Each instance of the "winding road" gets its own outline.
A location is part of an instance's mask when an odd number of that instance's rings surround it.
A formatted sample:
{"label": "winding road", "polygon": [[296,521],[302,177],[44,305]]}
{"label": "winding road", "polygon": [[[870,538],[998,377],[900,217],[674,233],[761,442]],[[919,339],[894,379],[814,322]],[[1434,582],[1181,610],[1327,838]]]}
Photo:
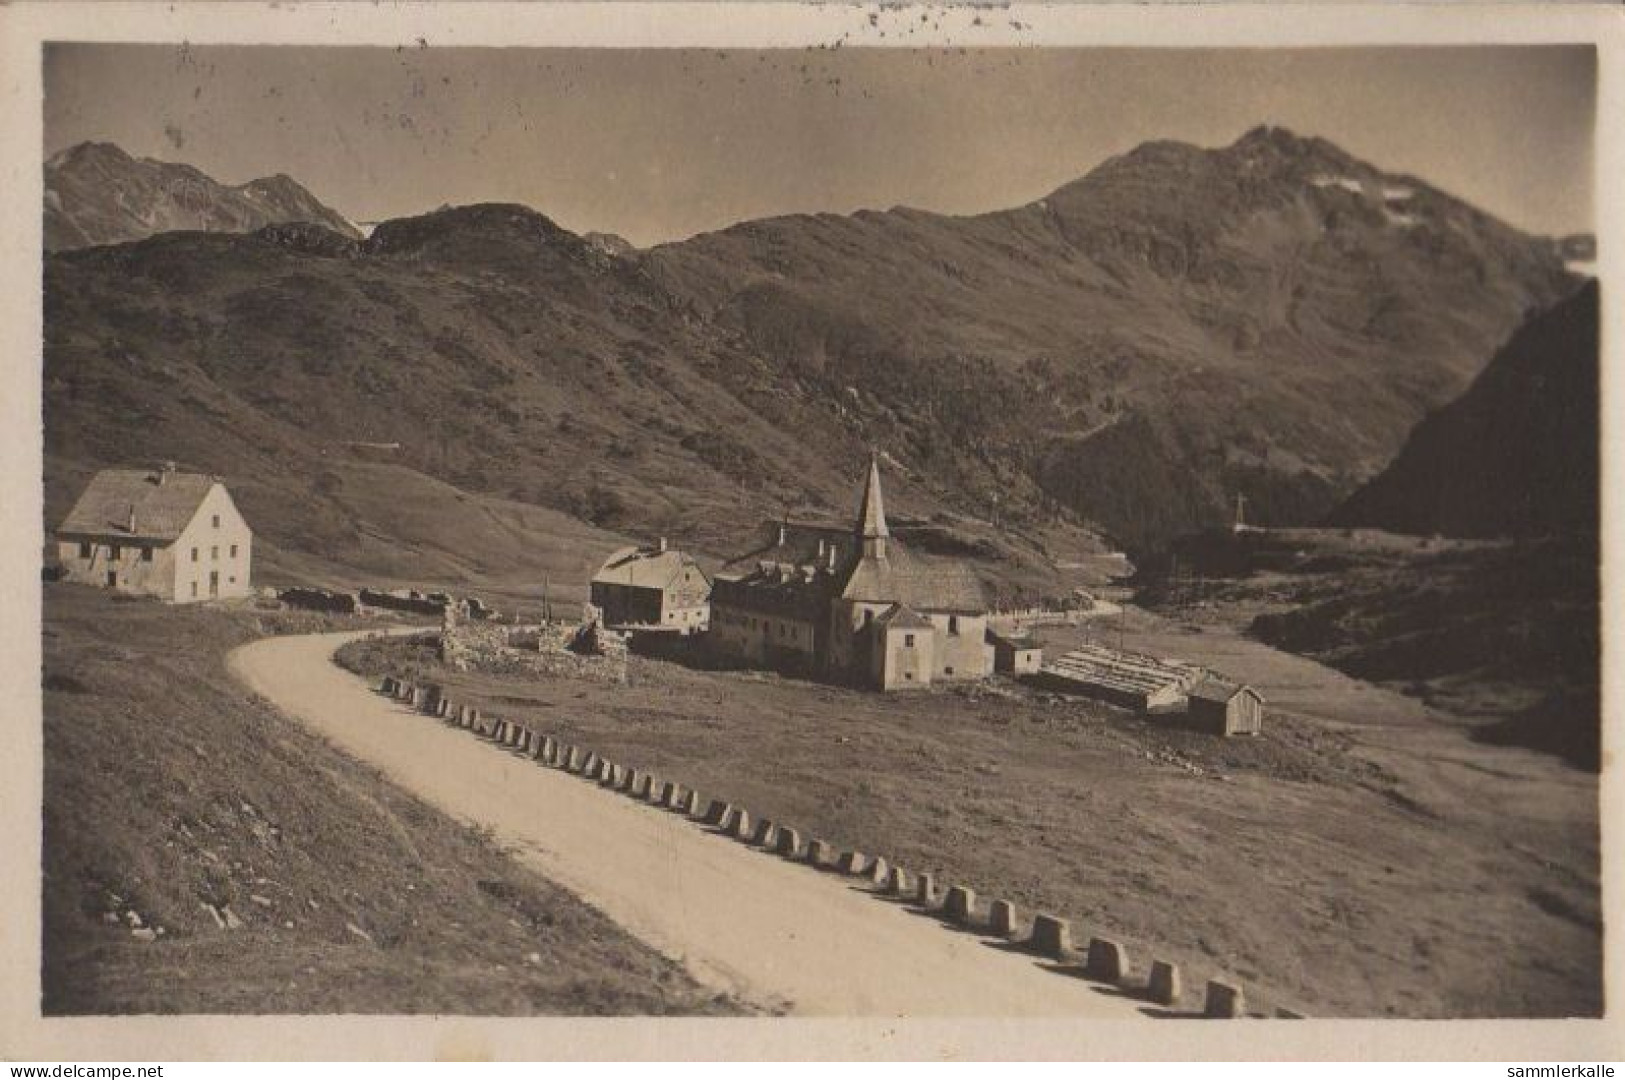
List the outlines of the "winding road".
{"label": "winding road", "polygon": [[1135,1018],[1142,1004],[971,934],[954,931],[900,903],[877,898],[859,885],[723,838],[677,815],[610,792],[562,771],[543,766],[383,697],[332,661],[334,651],[360,633],[275,637],[246,645],[232,652],[227,663],[239,681],[349,754],[376,766],[393,781],[456,817],[492,828],[500,845],[547,877],[575,892],[637,937],[682,964],[702,983],[766,1009],[807,1016]]}

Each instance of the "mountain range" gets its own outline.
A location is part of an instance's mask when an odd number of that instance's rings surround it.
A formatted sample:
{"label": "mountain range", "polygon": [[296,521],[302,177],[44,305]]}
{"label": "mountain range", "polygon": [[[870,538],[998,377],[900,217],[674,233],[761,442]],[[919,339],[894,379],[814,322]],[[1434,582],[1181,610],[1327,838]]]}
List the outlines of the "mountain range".
{"label": "mountain range", "polygon": [[[846,516],[859,464],[872,446],[885,452],[889,498],[922,547],[977,556],[1007,585],[1053,587],[1058,566],[1110,545],[1141,552],[1226,517],[1237,493],[1264,524],[1316,521],[1392,459],[1416,423],[1460,394],[1522,321],[1577,288],[1552,241],[1522,233],[1415,178],[1386,173],[1323,140],[1262,127],[1221,149],[1150,142],[1029,205],[963,218],[909,209],[769,218],[641,251],[600,235],[577,236],[528,207],[485,204],[380,223],[366,240],[332,222],[269,225],[254,232],[165,232],[136,242],[54,253],[47,258],[45,383],[48,515],[94,465],[166,457],[240,478],[245,510],[292,568],[337,564],[370,573],[427,566],[447,575],[534,571],[525,553],[491,550],[443,522],[482,515],[551,514],[549,528],[665,534],[720,552],[764,516]],[[47,217],[100,222],[121,203],[90,183],[47,190]],[[378,483],[414,494],[381,498]]]}
{"label": "mountain range", "polygon": [[47,160],[44,169],[45,210],[44,247],[49,251],[125,242],[172,230],[247,232],[272,224],[299,222],[319,224],[342,235],[360,238],[357,228],[283,173],[235,186],[221,184],[189,165],[134,158],[112,143],[85,142],[62,151]]}

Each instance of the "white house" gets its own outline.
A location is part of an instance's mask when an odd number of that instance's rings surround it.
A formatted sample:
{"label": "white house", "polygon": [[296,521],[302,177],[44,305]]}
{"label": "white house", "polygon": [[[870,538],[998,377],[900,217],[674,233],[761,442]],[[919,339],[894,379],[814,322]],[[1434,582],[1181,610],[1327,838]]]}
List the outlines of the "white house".
{"label": "white house", "polygon": [[590,581],[590,602],[601,610],[604,625],[611,630],[662,631],[687,635],[704,631],[709,623],[711,579],[691,556],[670,548],[664,538],[651,547],[626,547],[613,552]]}
{"label": "white house", "polygon": [[55,533],[64,579],[180,603],[250,595],[252,532],[219,478],[164,466],[158,470],[108,469],[96,474]]}

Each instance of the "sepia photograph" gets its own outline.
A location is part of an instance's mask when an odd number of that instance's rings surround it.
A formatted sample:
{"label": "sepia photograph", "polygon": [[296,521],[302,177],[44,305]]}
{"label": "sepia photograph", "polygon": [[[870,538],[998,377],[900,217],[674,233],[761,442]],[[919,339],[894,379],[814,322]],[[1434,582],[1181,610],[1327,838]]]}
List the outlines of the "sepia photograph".
{"label": "sepia photograph", "polygon": [[531,40],[40,40],[37,143],[8,147],[39,181],[38,244],[17,295],[38,298],[39,364],[7,371],[39,405],[38,520],[18,522],[38,605],[38,716],[38,868],[7,861],[39,903],[26,1004],[42,1019],[184,1016],[1138,1021],[1143,1054],[1183,1021],[1468,1020],[1604,1018],[1601,293],[1598,46],[1594,39],[1159,45],[1038,41],[1019,7],[848,6],[816,42],[553,44]]}

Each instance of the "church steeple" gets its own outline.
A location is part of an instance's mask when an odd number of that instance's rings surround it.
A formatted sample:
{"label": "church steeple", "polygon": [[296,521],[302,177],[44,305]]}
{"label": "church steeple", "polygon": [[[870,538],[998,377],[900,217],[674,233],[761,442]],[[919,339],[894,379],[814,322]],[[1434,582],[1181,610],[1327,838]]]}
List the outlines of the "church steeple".
{"label": "church steeple", "polygon": [[868,474],[863,492],[856,529],[864,557],[885,558],[889,529],[886,522],[878,468],[878,456],[872,454]]}

